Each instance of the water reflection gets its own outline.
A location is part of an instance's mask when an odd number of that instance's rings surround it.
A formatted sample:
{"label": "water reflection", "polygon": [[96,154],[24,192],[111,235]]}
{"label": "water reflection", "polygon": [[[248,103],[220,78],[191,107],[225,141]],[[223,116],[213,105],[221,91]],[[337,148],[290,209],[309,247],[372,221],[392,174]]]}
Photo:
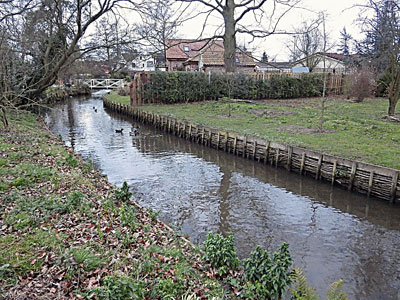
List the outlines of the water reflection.
{"label": "water reflection", "polygon": [[[233,232],[240,256],[244,257],[259,244],[268,249],[275,249],[284,241],[288,241],[296,265],[304,269],[311,284],[323,295],[329,284],[341,278],[345,281],[344,288],[353,299],[396,299],[400,284],[400,206],[392,206],[385,202],[363,197],[315,180],[201,146],[141,125],[141,135],[134,137],[115,133],[115,129],[123,127],[127,133],[132,125],[130,120],[103,110],[101,101],[97,99],[77,99],[55,108],[49,116],[49,125],[56,134],[60,134],[65,142],[84,157],[92,159],[97,167],[104,172],[112,183],[119,185],[125,180],[131,185],[137,202],[146,207],[161,211],[160,217],[165,222],[176,225],[196,243],[203,241],[208,231]],[[93,109],[94,105],[97,109],[97,114]]]}

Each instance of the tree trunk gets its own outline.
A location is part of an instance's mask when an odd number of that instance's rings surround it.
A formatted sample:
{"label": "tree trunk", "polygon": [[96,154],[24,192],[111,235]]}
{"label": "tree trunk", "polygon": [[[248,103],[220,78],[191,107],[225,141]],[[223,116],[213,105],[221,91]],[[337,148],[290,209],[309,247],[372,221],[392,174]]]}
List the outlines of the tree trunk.
{"label": "tree trunk", "polygon": [[395,99],[390,97],[389,100],[389,105],[388,114],[389,116],[393,116],[395,115],[395,111],[396,105],[398,101],[398,99]]}
{"label": "tree trunk", "polygon": [[234,13],[235,9],[235,5],[234,0],[227,0],[226,4],[223,9],[223,13],[225,26],[224,41],[224,56],[225,72],[236,72],[236,62],[235,58],[236,52],[235,24]]}
{"label": "tree trunk", "polygon": [[396,72],[389,87],[388,97],[389,101],[388,115],[390,116],[394,116],[397,103],[400,97],[400,72]]}

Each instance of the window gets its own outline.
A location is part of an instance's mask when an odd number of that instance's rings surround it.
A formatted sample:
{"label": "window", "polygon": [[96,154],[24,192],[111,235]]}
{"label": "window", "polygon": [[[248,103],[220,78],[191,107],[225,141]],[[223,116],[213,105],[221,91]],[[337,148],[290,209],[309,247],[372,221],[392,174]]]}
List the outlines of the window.
{"label": "window", "polygon": [[147,67],[153,67],[154,65],[153,61],[147,61]]}
{"label": "window", "polygon": [[132,62],[132,67],[135,68],[136,68],[136,63],[134,62]]}
{"label": "window", "polygon": [[240,63],[239,57],[236,56],[235,58],[235,62],[238,63]]}
{"label": "window", "polygon": [[189,46],[185,45],[184,48],[184,52],[187,53],[190,51]]}

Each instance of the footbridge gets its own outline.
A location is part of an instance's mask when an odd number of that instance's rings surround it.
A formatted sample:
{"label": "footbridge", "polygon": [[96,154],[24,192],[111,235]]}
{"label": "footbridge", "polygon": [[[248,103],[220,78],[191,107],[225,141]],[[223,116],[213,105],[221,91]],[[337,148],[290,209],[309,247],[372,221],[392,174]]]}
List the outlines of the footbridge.
{"label": "footbridge", "polygon": [[77,79],[78,83],[80,84],[89,86],[92,89],[117,89],[124,86],[124,79]]}

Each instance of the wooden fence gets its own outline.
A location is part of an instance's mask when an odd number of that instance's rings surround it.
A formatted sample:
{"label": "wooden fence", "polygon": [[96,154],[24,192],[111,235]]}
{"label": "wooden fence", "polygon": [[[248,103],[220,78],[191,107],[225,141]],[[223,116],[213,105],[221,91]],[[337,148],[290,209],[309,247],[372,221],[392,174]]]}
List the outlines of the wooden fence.
{"label": "wooden fence", "polygon": [[131,106],[113,102],[104,99],[104,106],[120,113],[127,115],[140,122],[152,125],[167,132],[194,142],[250,159],[256,160],[262,163],[278,167],[283,167],[290,171],[305,175],[313,176],[317,180],[324,180],[337,185],[371,196],[387,200],[393,203],[400,197],[400,189],[399,170],[382,167],[374,165],[345,159],[279,143],[259,139],[226,131],[214,129],[169,117],[140,110]]}

